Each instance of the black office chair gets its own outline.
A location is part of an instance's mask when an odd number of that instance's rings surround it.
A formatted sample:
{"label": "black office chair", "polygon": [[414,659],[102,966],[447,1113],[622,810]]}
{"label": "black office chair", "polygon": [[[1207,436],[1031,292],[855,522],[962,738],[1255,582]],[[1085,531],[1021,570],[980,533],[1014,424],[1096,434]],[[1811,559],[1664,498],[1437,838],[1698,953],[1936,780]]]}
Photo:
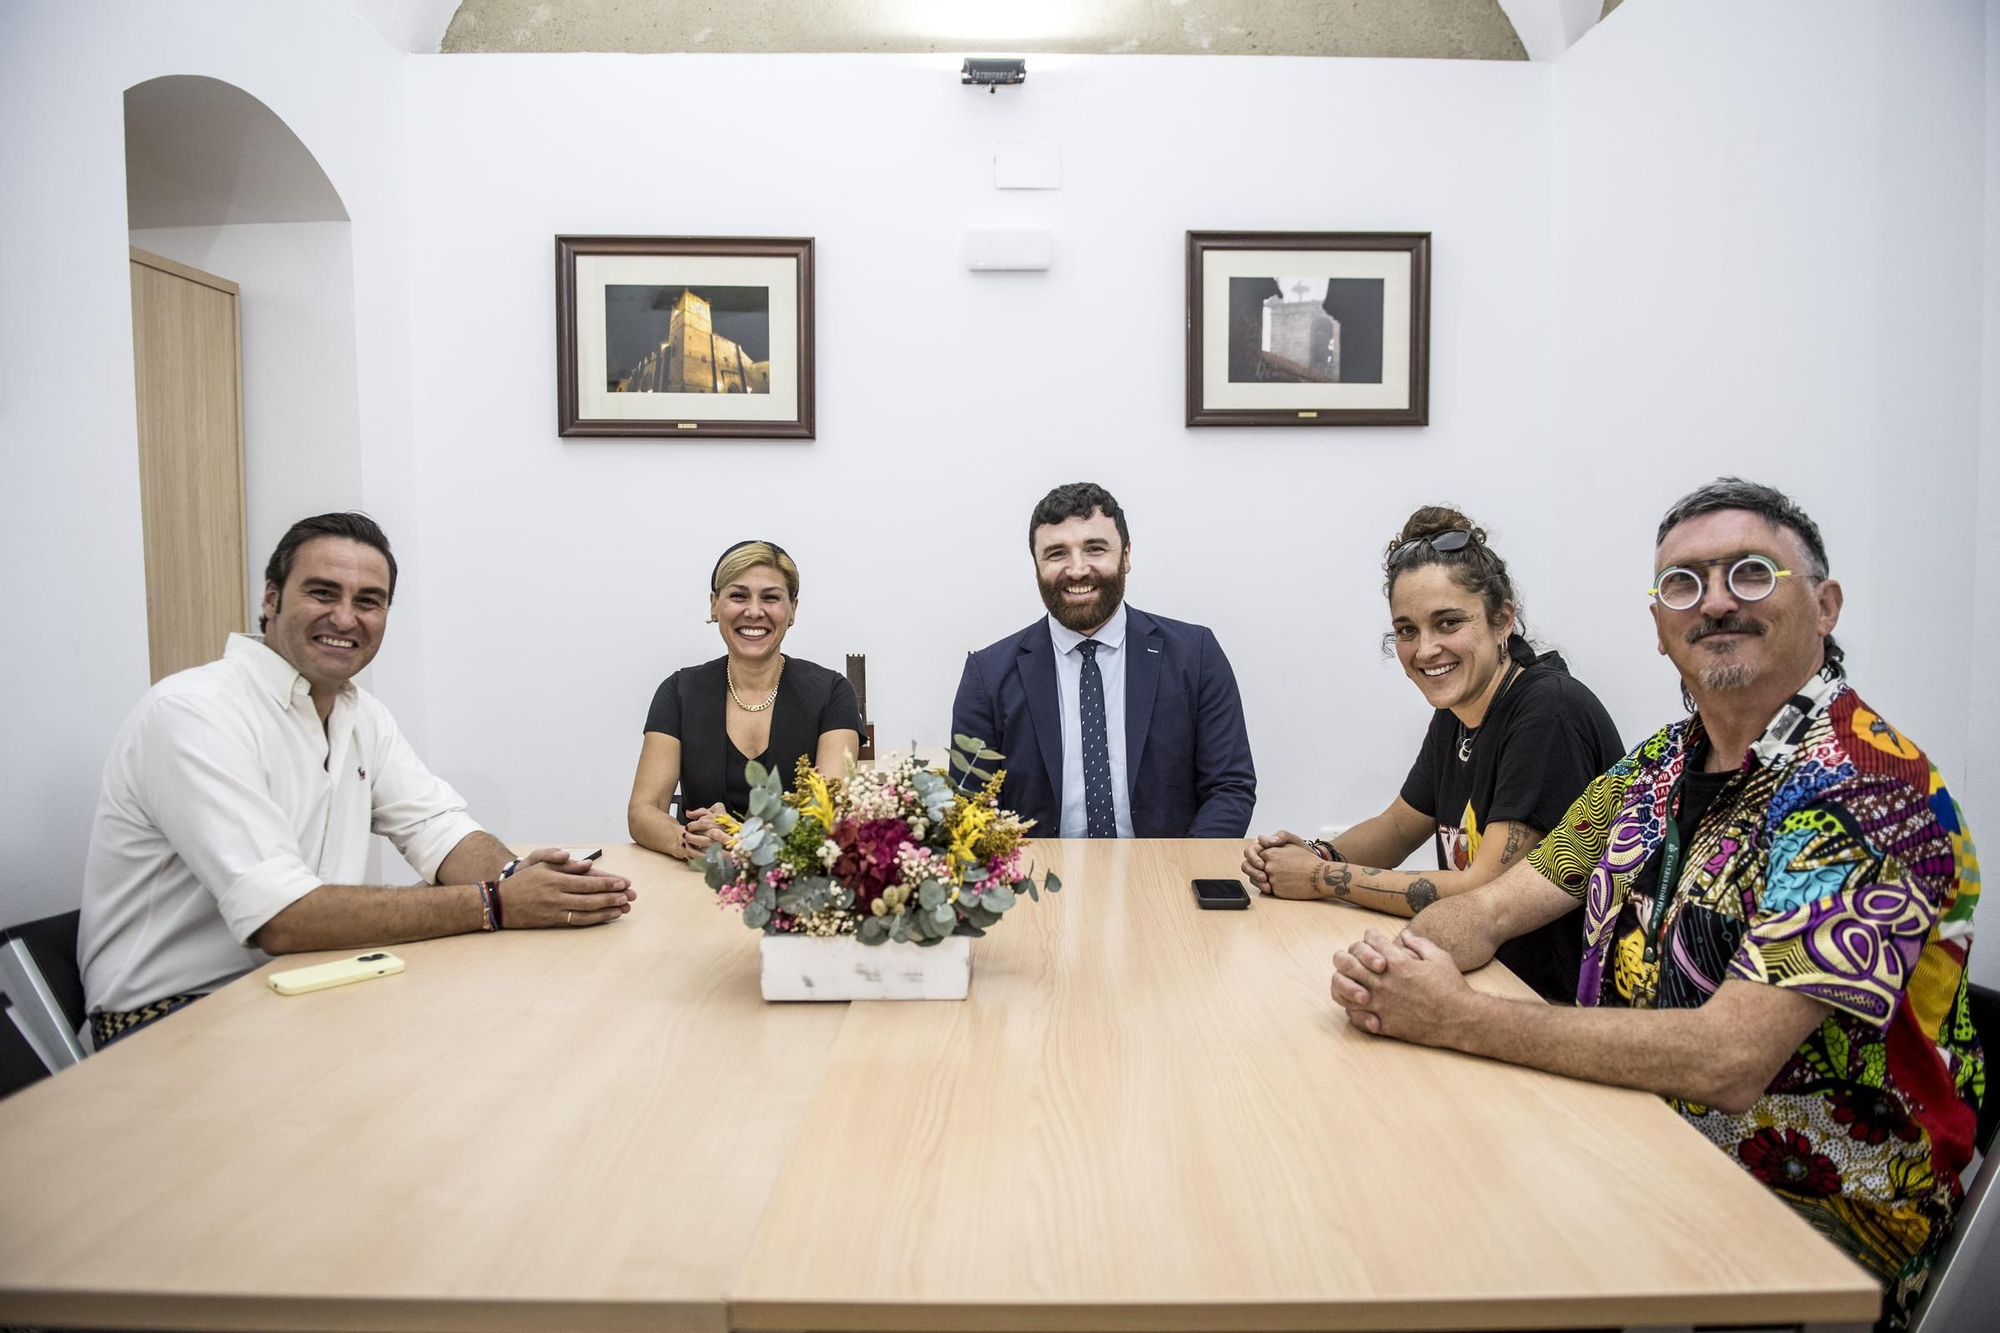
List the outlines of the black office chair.
{"label": "black office chair", "polygon": [[[87,1053],[79,1035],[85,1021],[85,1000],[77,954],[80,911],[70,911],[0,931],[0,992],[6,1000],[6,1022],[43,1068],[43,1075],[31,1074],[27,1081],[78,1063]],[[0,1047],[0,1058],[8,1058],[8,1071],[4,1081],[10,1083],[20,1074],[19,1045],[11,1041]]]}
{"label": "black office chair", "polygon": [[[1979,1168],[1960,1207],[1953,1236],[1940,1256],[1909,1326],[1912,1333],[1969,1333],[1990,1328],[1992,1310],[1967,1303],[1966,1298],[1979,1294],[1975,1277],[1981,1257],[1992,1249],[1993,1232],[2000,1226],[2000,1205],[1994,1202],[1993,1185],[2000,1166],[1993,1154],[1996,1123],[2000,1123],[2000,1099],[1990,1081],[1979,1114],[1975,1142],[1980,1154]],[[1974,984],[1968,987],[1973,1021],[1987,1056],[1989,1081],[2000,1068],[2000,991]]]}

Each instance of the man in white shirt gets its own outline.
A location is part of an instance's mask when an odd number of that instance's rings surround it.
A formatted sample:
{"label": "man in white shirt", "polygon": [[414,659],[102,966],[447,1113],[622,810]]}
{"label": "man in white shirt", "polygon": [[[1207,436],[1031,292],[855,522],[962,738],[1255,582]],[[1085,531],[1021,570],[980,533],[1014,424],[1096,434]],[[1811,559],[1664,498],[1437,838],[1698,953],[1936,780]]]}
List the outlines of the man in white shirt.
{"label": "man in white shirt", "polygon": [[[631,909],[630,883],[545,848],[519,860],[468,816],[462,797],[422,765],[381,703],[350,681],[379,650],[397,577],[394,557],[380,528],[363,514],[334,513],[301,520],[286,533],[268,563],[260,635],[232,635],[221,660],[164,678],[150,689],[121,728],[108,758],[85,869],[79,951],[87,1000],[100,1048],[264,963],[273,954],[368,946],[506,927],[587,926],[614,920]],[[428,882],[408,889],[362,885],[371,833],[386,836]]]}
{"label": "man in white shirt", "polygon": [[1228,661],[1210,629],[1133,609],[1123,601],[1131,547],[1125,513],[1108,491],[1092,483],[1073,483],[1052,489],[1031,514],[1028,538],[1047,617],[968,657],[954,704],[952,732],[983,741],[1006,756],[1002,804],[1062,837],[1241,837],[1248,826],[1255,798],[1255,775],[1239,693]]}

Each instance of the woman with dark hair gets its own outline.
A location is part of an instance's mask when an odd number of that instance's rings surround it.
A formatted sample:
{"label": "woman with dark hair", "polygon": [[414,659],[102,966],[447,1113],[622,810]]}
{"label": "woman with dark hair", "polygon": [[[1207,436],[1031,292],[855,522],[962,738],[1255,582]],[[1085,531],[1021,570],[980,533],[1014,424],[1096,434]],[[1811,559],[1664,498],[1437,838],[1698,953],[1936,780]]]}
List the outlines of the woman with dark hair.
{"label": "woman with dark hair", "polygon": [[[1523,858],[1552,829],[1587,784],[1624,754],[1612,720],[1592,691],[1573,678],[1556,652],[1536,653],[1518,627],[1519,600],[1504,563],[1470,519],[1451,507],[1425,507],[1413,513],[1386,551],[1384,568],[1396,657],[1435,711],[1427,735],[1398,797],[1382,813],[1341,833],[1338,846],[1283,831],[1259,837],[1246,853],[1242,872],[1264,892],[1286,898],[1327,898],[1402,916],[1411,916],[1430,902],[1483,885]],[[1499,959],[1547,1000],[1574,1003],[1581,955],[1580,927],[1566,917],[1501,946]],[[1411,874],[1394,870],[1428,838],[1436,843],[1438,871]]]}
{"label": "woman with dark hair", "polygon": [[[805,660],[783,656],[779,648],[798,611],[799,571],[791,556],[773,543],[748,540],[727,548],[711,575],[710,622],[718,624],[726,650],[724,657],[674,672],[656,691],[647,719],[643,745],[628,807],[628,828],[636,843],[685,860],[701,855],[719,830],[716,818],[726,811],[742,818],[750,801],[745,766],[753,759],[780,774],[786,791],[794,786],[797,760],[807,756],[825,776],[843,775],[847,759],[858,751],[862,720],[854,691],[843,675]],[[678,783],[682,793],[682,820],[668,811]]]}

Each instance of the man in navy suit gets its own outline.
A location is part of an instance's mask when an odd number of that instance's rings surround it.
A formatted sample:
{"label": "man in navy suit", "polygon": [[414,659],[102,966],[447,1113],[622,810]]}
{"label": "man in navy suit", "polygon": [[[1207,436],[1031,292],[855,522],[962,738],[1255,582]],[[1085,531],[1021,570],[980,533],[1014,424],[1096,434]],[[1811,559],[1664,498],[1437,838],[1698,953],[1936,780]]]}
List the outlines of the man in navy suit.
{"label": "man in navy suit", "polygon": [[953,708],[952,732],[983,740],[1006,757],[1002,805],[1036,821],[1042,834],[1064,837],[1243,838],[1249,826],[1255,797],[1255,774],[1238,690],[1227,659],[1210,629],[1129,608],[1122,599],[1131,553],[1126,517],[1113,496],[1094,483],[1073,483],[1052,489],[1031,515],[1029,543],[1048,616],[968,657]]}

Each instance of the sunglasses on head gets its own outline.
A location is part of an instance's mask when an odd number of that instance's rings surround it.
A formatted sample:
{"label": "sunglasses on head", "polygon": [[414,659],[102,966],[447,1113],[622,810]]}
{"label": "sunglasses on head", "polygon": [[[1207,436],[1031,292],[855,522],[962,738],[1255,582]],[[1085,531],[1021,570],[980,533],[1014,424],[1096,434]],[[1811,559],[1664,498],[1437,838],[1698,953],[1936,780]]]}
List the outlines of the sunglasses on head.
{"label": "sunglasses on head", "polygon": [[1471,543],[1472,535],[1468,529],[1452,529],[1412,539],[1396,547],[1391,553],[1389,563],[1399,563],[1425,545],[1438,552],[1447,553],[1463,549]]}
{"label": "sunglasses on head", "polygon": [[788,553],[779,545],[764,539],[748,539],[736,543],[725,549],[716,562],[711,575],[711,592],[719,592],[719,578],[721,566],[732,553],[745,547],[757,545],[768,546],[776,557],[789,558]]}

